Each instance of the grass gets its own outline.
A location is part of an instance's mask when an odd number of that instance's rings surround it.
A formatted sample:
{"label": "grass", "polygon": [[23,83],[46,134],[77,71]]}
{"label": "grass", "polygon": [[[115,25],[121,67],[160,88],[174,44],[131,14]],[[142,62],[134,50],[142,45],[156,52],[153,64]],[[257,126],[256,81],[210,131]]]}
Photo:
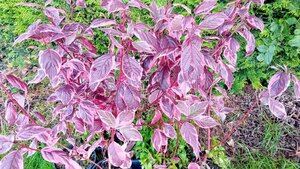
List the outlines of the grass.
{"label": "grass", "polygon": [[42,156],[40,152],[39,154],[38,152],[36,153],[32,156],[28,158],[25,158],[24,167],[26,169],[53,169],[52,163],[45,161]]}
{"label": "grass", "polygon": [[295,162],[279,157],[277,158],[271,157],[271,156],[267,154],[263,154],[259,152],[255,152],[251,150],[247,147],[246,146],[242,146],[244,153],[237,156],[237,163],[232,163],[231,169],[243,168],[248,169],[297,169],[299,168],[299,164]]}

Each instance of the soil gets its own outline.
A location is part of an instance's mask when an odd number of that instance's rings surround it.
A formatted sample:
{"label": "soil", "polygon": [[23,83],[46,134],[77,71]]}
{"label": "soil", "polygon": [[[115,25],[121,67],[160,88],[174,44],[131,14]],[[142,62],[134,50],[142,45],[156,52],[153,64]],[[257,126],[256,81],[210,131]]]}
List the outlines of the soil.
{"label": "soil", "polygon": [[[260,105],[252,111],[245,121],[232,136],[231,144],[224,145],[228,154],[234,162],[235,156],[239,154],[242,149],[238,145],[246,145],[251,151],[256,152],[258,151],[265,154],[270,155],[270,152],[266,151],[262,144],[263,140],[265,127],[267,120],[288,128],[288,131],[284,131],[280,137],[277,149],[273,157],[282,157],[298,162],[300,162],[300,118],[300,101],[296,101],[292,92],[287,90],[279,99],[285,106],[287,113],[287,119],[283,120],[278,119],[272,115],[268,108],[268,106]],[[224,129],[224,133],[232,127],[242,114],[246,112],[250,107],[257,97],[254,89],[248,86],[244,90],[244,95],[230,95],[227,101],[227,105],[230,107],[234,107],[236,111],[237,110],[235,114],[230,114],[226,123],[229,125]],[[232,141],[235,144],[232,147]]]}

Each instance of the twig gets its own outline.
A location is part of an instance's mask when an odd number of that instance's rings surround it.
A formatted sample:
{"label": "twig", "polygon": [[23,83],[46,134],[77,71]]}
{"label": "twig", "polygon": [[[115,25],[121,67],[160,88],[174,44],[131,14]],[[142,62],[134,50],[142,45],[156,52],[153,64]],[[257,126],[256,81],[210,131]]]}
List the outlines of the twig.
{"label": "twig", "polygon": [[12,95],[6,88],[2,83],[0,83],[0,87],[6,94],[9,98],[14,104],[15,105],[19,108],[24,115],[28,117],[30,121],[36,125],[38,125],[35,121],[25,109],[16,101]]}
{"label": "twig", "polygon": [[212,146],[211,150],[220,145],[223,145],[231,136],[237,129],[245,120],[248,116],[258,104],[259,100],[257,97],[256,100],[247,111],[241,118],[238,122],[236,126],[234,126],[231,130],[226,133],[228,134],[225,134],[224,138],[217,144],[213,146]]}

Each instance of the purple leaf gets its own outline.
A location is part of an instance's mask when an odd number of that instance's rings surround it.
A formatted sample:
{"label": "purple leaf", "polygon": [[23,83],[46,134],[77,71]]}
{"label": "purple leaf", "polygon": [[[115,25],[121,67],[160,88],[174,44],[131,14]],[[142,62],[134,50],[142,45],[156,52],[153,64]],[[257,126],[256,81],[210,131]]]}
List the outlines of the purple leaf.
{"label": "purple leaf", "polygon": [[60,10],[56,8],[52,7],[47,7],[47,8],[43,10],[45,11],[43,11],[45,15],[49,18],[51,18],[51,19],[56,26],[60,25],[60,24],[64,19],[64,17],[62,16],[60,16]]}
{"label": "purple leaf", "polygon": [[99,83],[105,79],[108,75],[112,69],[114,64],[114,56],[111,54],[105,54],[94,61],[91,67],[89,75],[90,84],[90,88],[93,84],[93,87],[96,83],[97,85],[91,89],[93,90],[94,92],[97,88]]}
{"label": "purple leaf", "polygon": [[116,142],[112,142],[108,147],[108,159],[111,164],[117,167],[126,168],[130,168],[131,164],[131,160],[128,154],[125,150],[125,148],[124,148],[117,143]]}
{"label": "purple leaf", "polygon": [[73,120],[76,131],[80,133],[84,133],[86,130],[85,125],[82,119],[75,117],[73,117],[72,122]]}
{"label": "purple leaf", "polygon": [[76,0],[76,6],[83,7],[81,8],[86,8],[86,5],[85,0]]}
{"label": "purple leaf", "polygon": [[117,123],[116,122],[116,120],[112,113],[108,111],[98,111],[98,114],[102,122],[108,126],[112,128],[116,128],[115,127]]}
{"label": "purple leaf", "polygon": [[126,7],[126,5],[120,0],[102,0],[101,2],[101,6],[108,11],[109,14],[115,12],[124,10]]}
{"label": "purple leaf", "polygon": [[269,108],[272,114],[276,116],[278,118],[282,119],[286,118],[287,114],[285,108],[283,104],[273,98],[270,98],[269,101]]}
{"label": "purple leaf", "polygon": [[18,140],[29,140],[44,132],[48,131],[48,129],[38,126],[25,126],[17,133],[16,138]]}
{"label": "purple leaf", "polygon": [[124,55],[123,58],[122,68],[123,72],[127,78],[128,78],[135,81],[140,81],[142,77],[142,70],[143,70],[139,63],[133,58],[129,55]]}
{"label": "purple leaf", "polygon": [[290,78],[289,74],[288,74],[284,72],[279,72],[272,76],[272,78],[270,80],[268,87],[268,89],[270,97],[276,97],[282,95],[286,90],[288,87],[290,83]]}
{"label": "purple leaf", "polygon": [[87,50],[95,54],[97,53],[97,48],[95,47],[91,41],[84,37],[77,37],[78,40],[81,41],[81,42]]}
{"label": "purple leaf", "polygon": [[89,101],[85,100],[87,101],[82,101],[79,106],[78,111],[76,113],[78,117],[82,119],[85,123],[89,124],[93,124],[94,122],[94,113],[92,109],[93,109],[92,106],[93,108],[93,103]]}
{"label": "purple leaf", "polygon": [[0,135],[0,154],[4,154],[6,153],[12,148],[14,140],[14,136],[12,135],[6,136]]}
{"label": "purple leaf", "polygon": [[92,28],[105,27],[103,26],[115,25],[116,23],[116,21],[114,20],[103,18],[99,18],[101,19],[97,19],[93,20],[90,26]]}
{"label": "purple leaf", "polygon": [[243,28],[238,31],[238,32],[246,41],[247,42],[246,47],[246,56],[248,56],[252,54],[254,52],[256,44],[255,38],[253,34],[247,29],[249,28],[244,27]]}
{"label": "purple leaf", "polygon": [[133,121],[135,117],[135,115],[134,111],[121,111],[123,112],[119,113],[116,119],[116,126],[117,128],[126,126],[131,125],[131,124]]}
{"label": "purple leaf", "polygon": [[202,43],[202,41],[200,37],[196,35],[190,37],[184,41],[182,49],[181,61],[180,63],[181,69],[184,73],[188,72],[191,66],[194,66],[194,68],[199,67],[197,66],[202,65],[201,62],[201,60],[203,57],[202,53],[200,52]]}
{"label": "purple leaf", "polygon": [[[38,140],[34,139],[29,146],[29,147],[33,149],[37,149],[37,141]],[[29,157],[33,155],[36,151],[34,150],[28,149],[28,153],[27,157]]]}
{"label": "purple leaf", "polygon": [[255,4],[263,5],[265,0],[250,0]]}
{"label": "purple leaf", "polygon": [[5,117],[6,121],[10,124],[14,124],[16,122],[17,118],[17,110],[13,104],[12,102],[9,102],[6,108]]}
{"label": "purple leaf", "polygon": [[163,151],[163,147],[166,148],[167,148],[168,142],[168,140],[164,133],[159,129],[155,129],[154,131],[154,135],[153,133],[151,141],[153,146],[157,152],[159,152]]}
{"label": "purple leaf", "polygon": [[269,91],[267,89],[263,91],[259,94],[259,98],[262,103],[262,104],[267,105],[269,104],[269,98],[270,100]]}
{"label": "purple leaf", "polygon": [[229,67],[225,63],[221,62],[220,63],[220,75],[229,89],[230,89],[233,83],[233,78],[234,80],[233,74]]}
{"label": "purple leaf", "polygon": [[131,126],[127,126],[129,127],[124,127],[119,129],[120,132],[127,141],[142,141],[143,139],[142,135],[141,135],[137,129]]}
{"label": "purple leaf", "polygon": [[48,76],[51,81],[58,76],[58,74],[60,70],[62,61],[60,55],[55,51],[51,49],[47,49],[47,50],[40,52],[39,57],[39,63],[41,67],[44,71],[47,76]]}
{"label": "purple leaf", "polygon": [[183,124],[180,129],[180,132],[183,138],[193,149],[194,155],[195,153],[196,158],[199,158],[200,149],[200,145],[199,144],[197,131],[195,127],[191,124],[187,122],[183,123]]}
{"label": "purple leaf", "polygon": [[36,84],[40,82],[44,79],[46,75],[43,69],[38,69],[38,71],[36,75],[32,80],[27,83],[31,84]]}
{"label": "purple leaf", "polygon": [[170,68],[168,66],[164,66],[159,72],[157,76],[157,79],[160,86],[161,90],[165,91],[169,89],[171,85],[170,82]]}
{"label": "purple leaf", "polygon": [[139,52],[154,53],[155,53],[155,50],[153,46],[149,44],[145,41],[138,41],[136,42],[132,42],[133,47],[139,51]]}
{"label": "purple leaf", "polygon": [[188,169],[203,169],[196,163],[191,163],[188,165]]}
{"label": "purple leaf", "polygon": [[292,75],[292,79],[294,83],[294,92],[297,99],[300,99],[300,82],[296,76]]}
{"label": "purple leaf", "polygon": [[235,67],[236,66],[237,58],[237,53],[235,53],[239,50],[240,46],[238,42],[233,38],[230,38],[226,44],[225,45],[225,49],[223,53],[224,56],[231,65]]}
{"label": "purple leaf", "polygon": [[36,3],[26,2],[22,2],[15,4],[19,6],[33,7],[40,7],[42,6]]}
{"label": "purple leaf", "polygon": [[129,84],[124,81],[118,86],[118,87],[115,99],[115,103],[117,107],[120,111],[127,110],[132,110],[138,108],[140,104],[140,95],[139,91],[135,87],[130,84]]}
{"label": "purple leaf", "polygon": [[204,20],[199,24],[200,28],[204,29],[213,30],[217,29],[220,25],[221,26],[228,17],[227,15],[222,12],[218,12],[220,13],[215,13],[211,14],[204,18]]}
{"label": "purple leaf", "polygon": [[12,86],[24,91],[25,93],[26,96],[28,92],[28,87],[26,83],[25,83],[15,76],[13,75],[7,75],[6,78],[8,81]]}
{"label": "purple leaf", "polygon": [[201,115],[193,118],[195,122],[199,127],[204,128],[206,129],[215,127],[216,126],[220,124],[216,122],[213,118],[208,116],[203,116]]}
{"label": "purple leaf", "polygon": [[209,13],[211,10],[215,8],[215,4],[217,3],[217,0],[205,0],[199,4],[194,10],[195,15],[201,15]]}
{"label": "purple leaf", "polygon": [[147,5],[146,5],[142,2],[139,0],[131,0],[127,3],[127,7],[128,6],[139,8],[147,8]]}
{"label": "purple leaf", "polygon": [[163,127],[163,131],[166,136],[172,139],[176,138],[176,132],[173,126],[167,123],[164,123]]}
{"label": "purple leaf", "polygon": [[62,150],[57,148],[51,147],[46,147],[41,150],[41,151],[43,158],[44,159],[50,162],[58,164],[62,164],[65,165],[66,168],[71,169],[82,169],[82,168],[78,163],[73,160]]}
{"label": "purple leaf", "polygon": [[156,109],[155,114],[151,122],[151,124],[156,124],[162,117],[162,115],[160,111],[158,109],[157,111]]}
{"label": "purple leaf", "polygon": [[264,29],[264,24],[261,19],[258,18],[252,15],[249,15],[246,19],[247,22],[249,26],[253,28],[258,29],[261,31],[265,30]]}
{"label": "purple leaf", "polygon": [[172,102],[170,98],[163,96],[160,101],[160,107],[163,111],[165,114],[166,115],[171,119],[177,118],[175,119],[180,120],[180,113],[173,102]]}
{"label": "purple leaf", "polygon": [[4,157],[2,159],[0,162],[0,168],[3,169],[22,169],[24,168],[23,163],[23,157],[20,151],[13,151],[11,152]]}
{"label": "purple leaf", "polygon": [[71,85],[64,85],[62,86],[55,91],[57,92],[55,92],[57,97],[59,98],[64,105],[68,105],[73,98],[75,94],[75,90],[74,89]]}

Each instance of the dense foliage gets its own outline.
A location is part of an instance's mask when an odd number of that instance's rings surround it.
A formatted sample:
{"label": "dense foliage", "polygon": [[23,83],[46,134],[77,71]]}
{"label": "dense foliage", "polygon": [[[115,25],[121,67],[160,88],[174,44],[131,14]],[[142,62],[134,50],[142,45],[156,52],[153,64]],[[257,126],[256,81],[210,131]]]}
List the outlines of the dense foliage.
{"label": "dense foliage", "polygon": [[[178,151],[184,149],[178,145],[184,140],[192,149],[195,157],[188,165],[190,169],[204,167],[207,159],[207,153],[202,154],[201,150],[212,151],[217,145],[212,146],[211,128],[218,127],[232,109],[224,105],[224,100],[227,96],[227,90],[232,88],[237,61],[237,53],[242,46],[246,57],[252,55],[255,50],[256,41],[250,30],[255,29],[263,31],[264,25],[260,19],[249,13],[251,3],[262,5],[263,1],[258,0],[246,1],[237,0],[229,3],[221,9],[216,7],[217,0],[204,0],[192,11],[185,5],[167,2],[166,7],[160,7],[153,1],[149,6],[138,0],[132,0],[125,4],[120,0],[101,1],[101,6],[109,13],[94,19],[91,23],[79,22],[75,18],[75,8],[88,9],[84,0],[66,0],[67,10],[51,6],[52,1],[48,0],[45,4],[21,3],[21,5],[42,9],[49,22],[38,19],[22,34],[16,39],[15,44],[28,39],[34,40],[42,44],[38,60],[40,67],[35,78],[28,83],[37,84],[47,77],[55,92],[49,96],[48,101],[57,103],[52,114],[55,124],[49,125],[43,114],[28,112],[29,105],[26,100],[28,93],[28,85],[12,74],[0,74],[0,87],[7,95],[5,118],[8,123],[17,127],[10,136],[0,136],[1,154],[9,152],[14,144],[20,148],[7,154],[0,162],[1,168],[23,168],[23,154],[30,156],[39,150],[46,161],[64,165],[67,168],[82,168],[76,160],[84,160],[93,163],[89,158],[96,147],[101,147],[107,151],[107,161],[116,167],[127,168],[131,167],[132,147],[137,141],[143,141],[143,136],[140,131],[143,126],[154,129],[151,139],[152,146],[156,152],[165,154],[165,158],[175,161],[181,159],[177,155]],[[279,67],[280,71],[272,77],[267,89],[260,94],[260,99],[263,104],[268,105],[272,113],[279,118],[285,118],[286,114],[284,107],[277,99],[288,87],[293,80],[296,98],[300,98],[300,83],[296,76],[289,72],[286,67]],[[94,43],[95,30],[107,34],[108,50],[101,57]],[[132,7],[149,12],[153,20],[148,25],[130,18]],[[3,84],[5,79],[14,87],[19,89],[23,92],[12,94]],[[199,141],[198,130],[207,130],[206,147]],[[152,116],[150,122],[141,118],[145,111],[154,107],[153,111],[148,111]],[[74,148],[67,148],[60,142],[63,138]],[[176,13],[173,9],[178,7],[185,10],[185,14]],[[158,168],[165,168],[172,165],[161,161]],[[258,104],[257,99],[242,119]],[[231,130],[220,143],[226,141],[232,132]],[[246,43],[241,46],[237,38],[243,39]],[[89,136],[82,141],[78,142],[87,132]],[[169,140],[175,140],[174,145],[169,146]]]}

